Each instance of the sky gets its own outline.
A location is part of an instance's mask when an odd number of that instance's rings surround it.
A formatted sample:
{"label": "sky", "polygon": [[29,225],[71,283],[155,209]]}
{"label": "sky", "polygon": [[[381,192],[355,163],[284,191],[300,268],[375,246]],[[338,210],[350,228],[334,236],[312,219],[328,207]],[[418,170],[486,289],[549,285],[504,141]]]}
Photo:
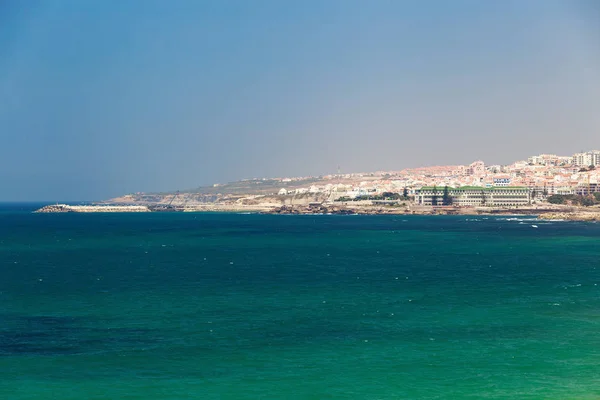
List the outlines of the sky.
{"label": "sky", "polygon": [[540,153],[569,154],[600,147],[600,3],[594,0],[515,0],[493,1],[465,0],[361,0],[284,1],[274,0],[173,0],[115,1],[93,0],[1,0],[0,5],[0,201],[100,200],[138,191],[151,192],[194,188],[203,185],[249,178],[317,175],[341,172],[391,170],[430,165],[467,164],[480,158],[489,164],[506,164]]}

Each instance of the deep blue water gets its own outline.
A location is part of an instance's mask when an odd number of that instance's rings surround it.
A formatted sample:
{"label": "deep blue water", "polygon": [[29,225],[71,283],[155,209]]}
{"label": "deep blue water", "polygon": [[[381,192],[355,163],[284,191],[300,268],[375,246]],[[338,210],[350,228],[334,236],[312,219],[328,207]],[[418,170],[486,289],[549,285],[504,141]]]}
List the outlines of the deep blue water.
{"label": "deep blue water", "polygon": [[0,399],[149,399],[325,399],[501,399],[591,399],[600,397],[600,269],[600,224],[534,221],[534,217],[298,216],[173,213],[127,214],[31,214],[34,205],[0,206]]}

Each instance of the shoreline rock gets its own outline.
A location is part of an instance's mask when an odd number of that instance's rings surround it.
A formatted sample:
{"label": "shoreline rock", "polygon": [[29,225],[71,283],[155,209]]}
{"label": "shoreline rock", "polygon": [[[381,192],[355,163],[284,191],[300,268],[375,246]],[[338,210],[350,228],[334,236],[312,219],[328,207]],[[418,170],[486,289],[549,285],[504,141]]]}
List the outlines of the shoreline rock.
{"label": "shoreline rock", "polygon": [[600,221],[600,211],[577,211],[575,212],[564,212],[548,213],[542,214],[537,218],[544,220],[554,220],[577,221],[590,221],[588,222],[596,221]]}
{"label": "shoreline rock", "polygon": [[48,205],[33,212],[38,213],[85,213],[144,212],[219,212],[254,213],[280,215],[316,215],[320,214],[337,215],[534,215],[543,220],[599,221],[600,221],[600,208],[584,209],[571,207],[559,209],[534,207],[502,209],[492,208],[428,207],[406,206],[357,205],[344,203],[313,203],[306,205],[282,205],[266,204],[254,205],[209,203],[189,206],[176,206],[170,207],[160,204],[123,204],[79,205],[58,204]]}

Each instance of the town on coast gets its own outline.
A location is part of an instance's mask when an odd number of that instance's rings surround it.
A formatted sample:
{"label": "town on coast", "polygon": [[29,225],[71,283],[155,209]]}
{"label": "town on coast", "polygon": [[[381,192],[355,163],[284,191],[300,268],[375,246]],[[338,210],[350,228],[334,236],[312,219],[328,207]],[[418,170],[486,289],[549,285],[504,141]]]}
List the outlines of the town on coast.
{"label": "town on coast", "polygon": [[48,205],[37,212],[129,212],[178,211],[182,212],[205,211],[256,212],[280,214],[536,214],[545,218],[566,219],[600,220],[600,151],[595,150],[567,156],[543,154],[507,165],[487,165],[482,161],[476,161],[468,165],[436,166],[366,173],[333,174],[321,176],[248,179],[225,184],[217,184],[188,191],[164,193],[135,193],[89,205]]}

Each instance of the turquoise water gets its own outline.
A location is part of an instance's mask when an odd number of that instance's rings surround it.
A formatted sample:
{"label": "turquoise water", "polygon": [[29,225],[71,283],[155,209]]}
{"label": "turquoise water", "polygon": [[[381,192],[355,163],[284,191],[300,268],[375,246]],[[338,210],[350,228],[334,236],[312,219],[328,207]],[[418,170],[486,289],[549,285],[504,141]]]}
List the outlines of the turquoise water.
{"label": "turquoise water", "polygon": [[27,207],[5,206],[0,212],[0,399],[545,399],[597,399],[600,395],[600,246],[600,224],[532,221],[491,217],[279,216],[216,214],[31,214]]}

